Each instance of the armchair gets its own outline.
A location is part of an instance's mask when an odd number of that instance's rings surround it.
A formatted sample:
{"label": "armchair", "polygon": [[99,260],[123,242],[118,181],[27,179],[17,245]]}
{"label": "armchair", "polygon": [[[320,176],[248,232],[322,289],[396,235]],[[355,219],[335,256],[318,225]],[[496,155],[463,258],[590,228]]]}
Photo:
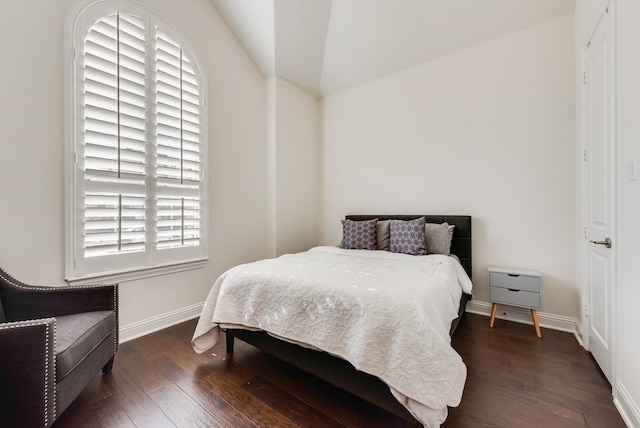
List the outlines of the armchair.
{"label": "armchair", "polygon": [[111,371],[115,354],[118,348],[118,284],[63,287],[44,287],[27,285],[15,279],[0,268],[0,427],[49,427],[73,401],[100,369],[105,375]]}

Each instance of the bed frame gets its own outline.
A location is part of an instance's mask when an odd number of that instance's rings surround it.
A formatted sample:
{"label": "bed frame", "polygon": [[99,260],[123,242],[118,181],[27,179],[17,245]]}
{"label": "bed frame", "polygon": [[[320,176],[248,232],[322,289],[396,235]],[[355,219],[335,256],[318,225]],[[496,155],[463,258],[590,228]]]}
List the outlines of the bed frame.
{"label": "bed frame", "polygon": [[[400,417],[409,421],[416,420],[407,410],[391,393],[388,386],[376,377],[363,372],[359,371],[347,361],[320,351],[312,350],[277,339],[262,331],[253,331],[238,329],[226,329],[226,336],[227,353],[233,353],[234,338],[238,338],[290,364]],[[441,223],[446,222],[455,226],[451,247],[451,253],[456,255],[470,278],[472,278],[471,223],[471,216],[449,215],[438,216],[432,215],[424,215],[427,223]],[[357,220],[366,220],[376,218],[383,220],[393,219],[410,220],[423,215],[347,215],[346,219]],[[450,335],[453,335],[464,315],[467,301],[471,299],[470,295],[463,293],[460,304],[458,317],[452,322]]]}

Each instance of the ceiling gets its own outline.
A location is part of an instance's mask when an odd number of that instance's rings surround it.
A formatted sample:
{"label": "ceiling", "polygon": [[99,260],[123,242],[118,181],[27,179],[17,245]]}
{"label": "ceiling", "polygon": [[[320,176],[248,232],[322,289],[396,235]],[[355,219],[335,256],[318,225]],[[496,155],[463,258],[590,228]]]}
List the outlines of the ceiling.
{"label": "ceiling", "polygon": [[573,12],[576,0],[211,0],[214,5],[262,73],[266,76],[277,76],[290,81],[315,96],[324,96],[345,90],[436,58],[551,19]]}

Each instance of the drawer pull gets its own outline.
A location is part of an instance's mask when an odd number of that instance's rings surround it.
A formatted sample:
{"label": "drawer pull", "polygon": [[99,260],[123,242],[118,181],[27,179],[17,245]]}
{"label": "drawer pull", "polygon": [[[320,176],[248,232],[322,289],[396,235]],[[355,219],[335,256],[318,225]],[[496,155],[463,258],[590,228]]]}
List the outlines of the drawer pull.
{"label": "drawer pull", "polygon": [[515,292],[519,292],[521,290],[508,288],[509,291]]}
{"label": "drawer pull", "polygon": [[517,274],[508,273],[507,275],[511,277],[518,277],[521,275]]}

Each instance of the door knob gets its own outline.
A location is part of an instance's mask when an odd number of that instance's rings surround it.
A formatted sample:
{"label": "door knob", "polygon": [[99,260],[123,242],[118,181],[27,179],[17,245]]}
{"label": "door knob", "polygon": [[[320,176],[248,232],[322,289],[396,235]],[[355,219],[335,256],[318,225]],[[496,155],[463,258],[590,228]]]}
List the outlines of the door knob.
{"label": "door knob", "polygon": [[592,241],[590,240],[591,243],[602,245],[605,245],[606,248],[611,248],[612,246],[612,242],[610,238],[605,238],[605,240],[601,241]]}

